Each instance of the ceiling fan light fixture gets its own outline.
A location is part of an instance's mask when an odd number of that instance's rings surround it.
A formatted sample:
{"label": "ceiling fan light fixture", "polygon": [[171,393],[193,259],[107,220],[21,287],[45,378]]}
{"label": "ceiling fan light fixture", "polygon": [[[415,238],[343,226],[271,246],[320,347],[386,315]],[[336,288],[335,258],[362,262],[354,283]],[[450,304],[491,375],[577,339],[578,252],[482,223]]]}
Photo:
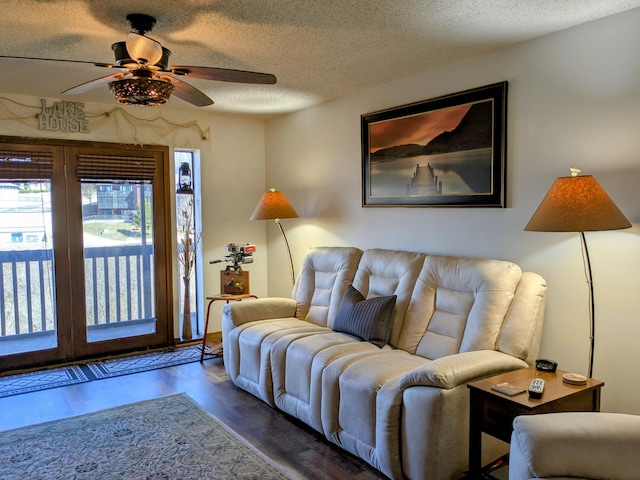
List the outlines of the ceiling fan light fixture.
{"label": "ceiling fan light fixture", "polygon": [[172,52],[168,49],[164,47],[162,47],[162,55],[159,61],[155,64],[159,69],[163,71],[167,71],[169,67],[169,56],[170,58]]}
{"label": "ceiling fan light fixture", "polygon": [[[125,68],[134,68],[138,67],[138,62],[132,58],[127,49],[125,41],[113,43],[111,47],[115,56],[115,61],[114,65]],[[169,67],[169,59],[172,52],[165,47],[161,47],[162,51],[162,54],[160,58],[153,66],[154,66],[163,71],[167,71]]]}
{"label": "ceiling fan light fixture", "polygon": [[163,48],[160,43],[143,35],[132,32],[129,34],[125,43],[128,54],[138,63],[142,65],[154,65],[162,59],[163,55]]}
{"label": "ceiling fan light fixture", "polygon": [[113,43],[111,47],[114,52],[115,56],[115,65],[119,67],[132,67],[138,64],[137,62],[131,58],[126,48],[126,41],[119,42]]}
{"label": "ceiling fan light fixture", "polygon": [[150,106],[155,106],[164,104],[168,101],[170,96],[174,89],[174,85],[167,81],[135,76],[113,81],[108,84],[109,89],[120,103],[127,105]]}

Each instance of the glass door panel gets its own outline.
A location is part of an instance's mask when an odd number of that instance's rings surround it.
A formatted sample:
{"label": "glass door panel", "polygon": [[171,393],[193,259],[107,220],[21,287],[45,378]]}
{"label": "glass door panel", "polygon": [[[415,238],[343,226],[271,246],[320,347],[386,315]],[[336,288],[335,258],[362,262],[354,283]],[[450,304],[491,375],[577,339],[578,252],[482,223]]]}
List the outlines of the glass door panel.
{"label": "glass door panel", "polygon": [[154,147],[122,149],[97,147],[67,148],[71,174],[69,179],[70,201],[83,214],[69,222],[77,225],[81,241],[70,245],[72,280],[71,295],[77,321],[74,325],[74,350],[77,356],[93,356],[151,347],[167,345],[172,334],[169,312],[170,298],[167,272],[170,252],[165,214],[168,210],[164,172],[168,159],[168,149],[154,150]]}
{"label": "glass door panel", "polygon": [[54,349],[58,347],[54,283],[53,244],[51,206],[51,181],[0,182],[0,356],[36,351]]}
{"label": "glass door panel", "polygon": [[117,182],[113,183],[90,183],[82,184],[83,211],[82,220],[83,229],[86,321],[87,342],[99,342],[156,333],[154,252],[153,231],[153,198],[151,184]]}

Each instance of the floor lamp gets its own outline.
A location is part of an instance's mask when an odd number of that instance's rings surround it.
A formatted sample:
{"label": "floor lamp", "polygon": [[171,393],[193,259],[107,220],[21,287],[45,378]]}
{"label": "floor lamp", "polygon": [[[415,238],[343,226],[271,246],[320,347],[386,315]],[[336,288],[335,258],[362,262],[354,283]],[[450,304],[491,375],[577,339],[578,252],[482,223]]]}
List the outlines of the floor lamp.
{"label": "floor lamp", "polygon": [[283,218],[297,218],[299,216],[293,207],[292,207],[283,193],[272,188],[263,195],[250,218],[250,220],[262,220],[273,219],[279,227],[284,238],[289,258],[292,284],[295,284],[295,274],[291,252],[286,235],[280,221]]}
{"label": "floor lamp", "polygon": [[589,231],[599,231],[624,229],[632,226],[607,194],[593,177],[589,175],[579,176],[580,170],[572,167],[570,177],[558,177],[523,230],[530,231],[557,232],[579,232],[582,244],[583,260],[589,291],[590,337],[589,368],[588,376],[592,378],[595,340],[595,316],[594,291],[589,253],[584,232]]}

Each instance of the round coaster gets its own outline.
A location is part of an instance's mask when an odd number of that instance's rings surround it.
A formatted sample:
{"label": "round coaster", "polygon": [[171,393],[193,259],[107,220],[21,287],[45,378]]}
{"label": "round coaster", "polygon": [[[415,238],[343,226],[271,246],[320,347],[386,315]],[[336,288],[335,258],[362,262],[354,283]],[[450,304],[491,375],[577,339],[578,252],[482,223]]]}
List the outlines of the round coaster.
{"label": "round coaster", "polygon": [[564,374],[563,375],[563,382],[574,385],[585,385],[587,381],[587,377],[584,376],[576,373],[566,373]]}

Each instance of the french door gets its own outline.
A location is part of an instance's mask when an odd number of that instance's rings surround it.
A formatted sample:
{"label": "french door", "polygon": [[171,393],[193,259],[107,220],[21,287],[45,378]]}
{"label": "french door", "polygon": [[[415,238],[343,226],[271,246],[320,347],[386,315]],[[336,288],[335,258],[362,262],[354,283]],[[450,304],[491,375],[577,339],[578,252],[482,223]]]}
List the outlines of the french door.
{"label": "french door", "polygon": [[169,152],[167,147],[144,147],[78,142],[64,142],[0,137],[0,370],[95,356],[154,346],[168,345],[173,339],[171,315],[171,255],[170,198],[168,194]]}

